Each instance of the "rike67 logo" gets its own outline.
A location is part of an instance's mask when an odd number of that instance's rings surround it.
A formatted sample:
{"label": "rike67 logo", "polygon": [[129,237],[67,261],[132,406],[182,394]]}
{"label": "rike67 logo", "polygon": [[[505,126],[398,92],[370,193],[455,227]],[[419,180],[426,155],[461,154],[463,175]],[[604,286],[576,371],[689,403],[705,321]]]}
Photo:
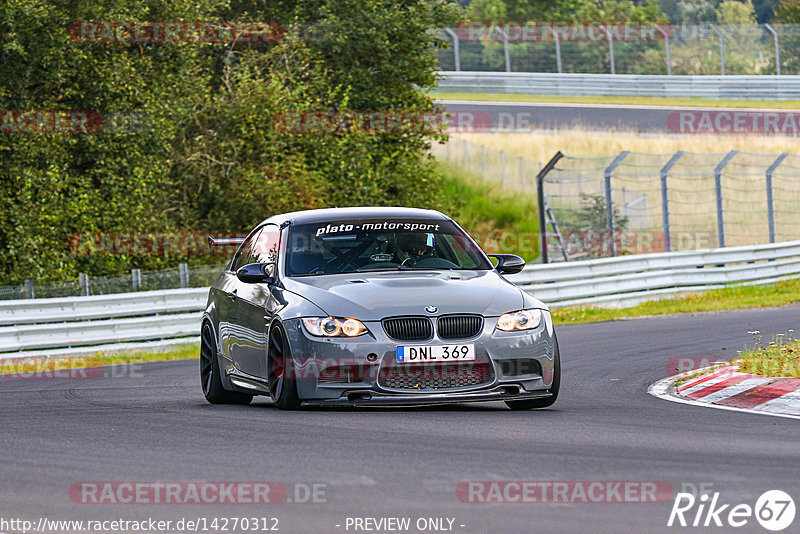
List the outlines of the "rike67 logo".
{"label": "rike67 logo", "polygon": [[780,490],[768,490],[757,498],[754,507],[747,503],[732,504],[721,502],[719,491],[712,494],[704,493],[698,497],[693,493],[679,492],[676,497],[666,526],[695,527],[720,527],[737,528],[750,524],[753,518],[764,528],[770,531],[782,531],[793,523],[796,511],[794,501],[790,495]]}

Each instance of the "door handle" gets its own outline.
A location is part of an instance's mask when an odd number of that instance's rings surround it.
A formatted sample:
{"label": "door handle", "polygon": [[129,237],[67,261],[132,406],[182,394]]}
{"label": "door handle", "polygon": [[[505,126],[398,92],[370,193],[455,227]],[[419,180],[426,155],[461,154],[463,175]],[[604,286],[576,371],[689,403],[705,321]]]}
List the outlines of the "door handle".
{"label": "door handle", "polygon": [[237,291],[239,291],[235,289],[227,295],[233,301],[235,301],[237,297]]}

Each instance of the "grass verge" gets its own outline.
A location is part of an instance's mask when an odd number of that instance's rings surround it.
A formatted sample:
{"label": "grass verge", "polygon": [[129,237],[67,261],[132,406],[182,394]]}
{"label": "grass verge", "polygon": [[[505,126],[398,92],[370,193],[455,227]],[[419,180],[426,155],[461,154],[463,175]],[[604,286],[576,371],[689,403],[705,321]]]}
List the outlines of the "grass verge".
{"label": "grass verge", "polygon": [[[711,153],[719,155],[715,163],[721,159],[721,155],[735,149],[740,151],[776,154],[784,152],[797,153],[798,138],[762,134],[720,135],[641,134],[619,131],[595,131],[577,128],[533,132],[452,134],[451,139],[456,143],[465,140],[474,145],[483,145],[491,149],[504,151],[507,156],[513,157],[520,156],[528,160],[545,164],[559,150],[573,156],[612,156],[624,150],[662,155],[663,165],[678,150],[696,153]],[[757,174],[763,176],[763,168]],[[710,156],[709,161],[716,159]]]}
{"label": "grass verge", "polygon": [[487,253],[507,253],[516,254],[529,261],[539,256],[538,235],[538,215],[535,199],[531,196],[510,193],[502,190],[497,182],[485,182],[478,176],[455,165],[439,161],[438,166],[442,178],[441,191],[449,204],[446,212],[471,234]]}
{"label": "grass verge", "polygon": [[788,109],[794,110],[800,108],[800,101],[792,100],[749,100],[727,99],[708,99],[687,97],[681,98],[606,96],[565,96],[522,94],[516,93],[483,93],[436,91],[431,94],[437,100],[463,100],[497,102],[550,103],[607,104],[682,107],[737,108]]}
{"label": "grass verge", "polygon": [[788,335],[780,334],[767,344],[762,344],[760,338],[760,332],[751,332],[757,336],[757,346],[743,351],[738,359],[733,362],[738,365],[739,372],[778,377],[800,377],[800,340],[793,337],[793,330]]}
{"label": "grass verge", "polygon": [[199,343],[189,343],[180,345],[166,347],[162,350],[152,351],[128,351],[116,353],[99,353],[75,357],[53,358],[36,358],[7,360],[0,361],[0,375],[41,373],[43,374],[95,367],[126,364],[195,359],[199,357]]}
{"label": "grass verge", "polygon": [[610,309],[591,307],[571,307],[554,309],[552,313],[555,324],[575,324],[623,319],[628,318],[692,312],[715,311],[781,306],[800,302],[800,279],[782,281],[774,284],[753,286],[736,286],[687,295],[683,297],[646,302],[630,308]]}

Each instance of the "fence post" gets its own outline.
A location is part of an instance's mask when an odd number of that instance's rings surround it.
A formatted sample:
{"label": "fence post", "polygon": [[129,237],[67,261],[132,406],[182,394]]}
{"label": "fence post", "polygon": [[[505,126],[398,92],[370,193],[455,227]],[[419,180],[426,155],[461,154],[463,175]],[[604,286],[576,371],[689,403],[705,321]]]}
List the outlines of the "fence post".
{"label": "fence post", "polygon": [[83,273],[79,273],[80,296],[90,296],[90,291],[89,278],[88,274]]}
{"label": "fence post", "polygon": [[562,72],[562,63],[560,43],[560,39],[557,33],[551,26],[547,26],[547,29],[549,29],[553,35],[555,40],[556,52],[557,67],[557,71],[560,75]]}
{"label": "fence post", "polygon": [[179,264],[179,268],[180,288],[189,288],[189,273],[188,264],[184,263]]}
{"label": "fence post", "polygon": [[614,213],[612,199],[611,177],[613,172],[631,152],[629,151],[622,151],[604,171],[604,178],[606,202],[607,214],[606,212],[607,223],[607,227],[610,231],[610,241],[611,255],[616,256],[615,230],[614,225]]}
{"label": "fence post", "polygon": [[132,290],[137,293],[140,289],[141,283],[141,269],[131,269],[132,283]]}
{"label": "fence post", "polygon": [[504,48],[504,52],[505,64],[506,72],[511,72],[510,56],[509,47],[508,36],[504,30],[498,26],[497,27],[501,33],[503,37]]}
{"label": "fence post", "polygon": [[464,167],[468,167],[469,160],[468,151],[467,141],[466,140],[462,140],[463,153],[464,163]]}
{"label": "fence post", "polygon": [[24,299],[34,299],[35,297],[33,282],[31,279],[24,279]]}
{"label": "fence post", "polygon": [[665,240],[665,251],[671,251],[671,239],[670,220],[668,194],[668,186],[667,182],[668,174],[671,169],[685,153],[685,151],[677,151],[671,158],[662,168],[660,172],[661,181],[662,207],[662,221]]}
{"label": "fence post", "polygon": [[721,59],[721,75],[724,76],[725,74],[725,54],[723,36],[722,32],[713,24],[708,25],[716,32],[719,37],[719,44]]}
{"label": "fence post", "polygon": [[525,170],[524,159],[520,155],[519,160],[519,171],[520,185],[524,190],[525,182]]}
{"label": "fence post", "polygon": [[773,37],[775,53],[776,67],[776,75],[780,76],[781,74],[780,56],[779,49],[779,38],[777,33],[774,29],[770,24],[765,24],[766,29],[772,33]]}
{"label": "fence post", "polygon": [[615,60],[614,53],[613,38],[612,34],[608,28],[604,24],[597,27],[603,28],[606,33],[608,40],[609,44],[610,60],[610,65],[611,75],[615,74]]}
{"label": "fence post", "polygon": [[537,192],[538,216],[539,217],[541,252],[542,263],[549,263],[547,241],[547,230],[545,213],[544,180],[545,176],[554,168],[557,163],[565,155],[559,150],[539,172],[536,178]]}
{"label": "fence post", "polygon": [[721,175],[724,168],[739,151],[737,150],[733,150],[729,152],[717,166],[714,170],[716,195],[719,244],[720,248],[725,247],[724,220],[723,205],[721,182]]}
{"label": "fence post", "polygon": [[784,152],[772,163],[766,172],[766,185],[767,201],[768,215],[769,237],[769,242],[774,244],[775,240],[774,208],[773,197],[773,187],[772,180],[773,174],[777,167],[791,154],[787,152]]}
{"label": "fence post", "polygon": [[460,72],[460,57],[459,40],[457,34],[449,28],[444,28],[445,32],[452,38],[454,44],[454,48],[455,70]]}
{"label": "fence post", "polygon": [[665,30],[659,25],[655,25],[656,29],[664,36],[665,40],[666,63],[667,69],[667,75],[670,76],[672,75],[671,68],[671,64],[669,42],[669,36]]}

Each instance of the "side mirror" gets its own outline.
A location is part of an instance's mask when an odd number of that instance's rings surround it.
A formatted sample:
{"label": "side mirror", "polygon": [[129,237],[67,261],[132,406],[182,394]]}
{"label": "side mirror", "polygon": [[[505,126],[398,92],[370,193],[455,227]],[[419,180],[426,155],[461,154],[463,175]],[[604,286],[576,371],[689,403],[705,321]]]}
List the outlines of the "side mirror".
{"label": "side mirror", "polygon": [[511,254],[491,254],[490,256],[495,258],[499,261],[495,268],[500,274],[515,274],[521,272],[526,265],[525,260],[518,256]]}
{"label": "side mirror", "polygon": [[275,263],[256,263],[246,265],[237,270],[236,277],[244,283],[254,284],[257,283],[264,283],[271,284],[275,282],[273,274],[275,271]]}

